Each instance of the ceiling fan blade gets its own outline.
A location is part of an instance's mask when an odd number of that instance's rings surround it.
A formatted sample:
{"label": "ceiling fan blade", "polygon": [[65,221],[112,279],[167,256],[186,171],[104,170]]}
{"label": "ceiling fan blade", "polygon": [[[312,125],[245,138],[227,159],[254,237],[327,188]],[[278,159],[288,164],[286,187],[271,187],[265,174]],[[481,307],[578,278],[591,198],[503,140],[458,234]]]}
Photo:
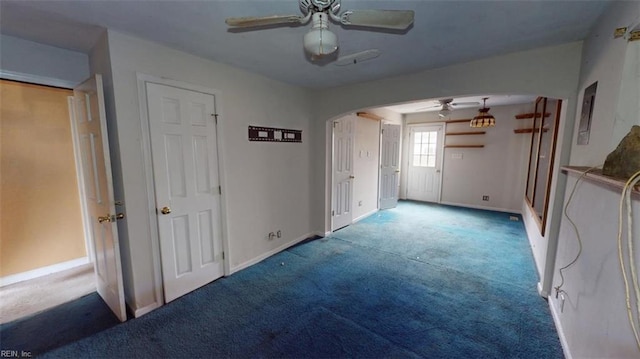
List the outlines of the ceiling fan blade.
{"label": "ceiling fan blade", "polygon": [[410,10],[348,10],[339,17],[343,25],[358,26],[404,30],[409,27],[414,21],[414,11]]}
{"label": "ceiling fan blade", "polygon": [[225,20],[226,24],[232,27],[255,27],[273,25],[298,24],[302,24],[303,17],[298,15],[272,15],[274,16],[256,17],[242,17],[228,18]]}
{"label": "ceiling fan blade", "polygon": [[455,102],[450,104],[450,105],[455,106],[470,106],[479,105],[482,103],[478,102]]}
{"label": "ceiling fan blade", "polygon": [[415,111],[419,111],[431,109],[437,108],[441,108],[442,105],[438,104],[439,105],[434,105],[423,107],[422,107],[415,109]]}

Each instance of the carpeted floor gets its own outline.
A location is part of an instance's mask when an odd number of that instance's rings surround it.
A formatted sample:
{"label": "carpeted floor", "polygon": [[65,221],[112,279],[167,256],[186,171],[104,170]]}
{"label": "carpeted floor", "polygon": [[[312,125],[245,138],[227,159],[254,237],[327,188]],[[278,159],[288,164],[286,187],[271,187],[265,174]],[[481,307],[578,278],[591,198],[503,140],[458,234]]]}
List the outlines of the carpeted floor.
{"label": "carpeted floor", "polygon": [[0,324],[10,322],[20,318],[35,314],[79,298],[96,291],[93,264],[87,264],[60,272],[6,286],[0,288]]}
{"label": "carpeted floor", "polygon": [[[547,304],[536,292],[537,277],[522,223],[510,220],[508,214],[402,201],[396,209],[382,211],[325,239],[318,239],[295,246],[245,270],[212,283],[140,318],[123,323],[45,353],[43,357],[188,357],[245,358],[249,357],[320,358],[362,357],[367,358],[398,357],[455,358],[562,358],[562,352]],[[16,346],[15,333],[29,325],[27,321],[2,326],[2,349],[30,349]],[[37,320],[31,327],[41,341],[56,341],[56,334],[51,327],[37,326]],[[59,320],[79,320],[74,317]]]}

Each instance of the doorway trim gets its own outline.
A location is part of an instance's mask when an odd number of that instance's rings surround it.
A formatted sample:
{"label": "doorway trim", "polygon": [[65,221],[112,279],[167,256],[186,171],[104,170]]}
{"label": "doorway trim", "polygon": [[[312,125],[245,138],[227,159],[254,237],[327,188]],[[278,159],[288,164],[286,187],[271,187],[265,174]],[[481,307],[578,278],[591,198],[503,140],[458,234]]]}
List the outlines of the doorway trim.
{"label": "doorway trim", "polygon": [[[138,309],[135,313],[137,317],[163,305],[164,301],[160,244],[155,198],[155,186],[152,168],[150,123],[148,109],[146,83],[153,83],[211,95],[215,97],[215,107],[218,117],[222,119],[222,107],[219,101],[222,92],[213,89],[180,81],[144,74],[136,72],[140,115],[140,122],[142,133],[143,171],[145,178],[147,200],[149,233],[151,233],[151,250],[153,259],[154,281],[154,291],[156,302],[152,305]],[[224,136],[220,135],[223,130],[223,122],[218,120],[217,124],[218,158],[218,167],[220,184],[222,188],[221,203],[222,247],[226,257],[223,262],[224,276],[230,275],[230,260],[227,219],[226,188],[226,179],[223,162],[224,157]]]}
{"label": "doorway trim", "polygon": [[439,178],[440,184],[439,192],[437,196],[437,203],[442,203],[442,182],[444,170],[444,163],[445,151],[444,147],[446,128],[446,122],[439,121],[437,122],[429,122],[411,123],[404,126],[404,144],[402,149],[401,158],[403,158],[401,166],[405,168],[402,172],[404,174],[402,177],[403,189],[401,198],[407,199],[409,178],[408,173],[411,160],[409,154],[411,150],[410,145],[411,129],[416,127],[425,126],[442,126],[442,138],[439,144],[440,150],[442,154],[438,160],[437,158],[437,164],[440,168]]}

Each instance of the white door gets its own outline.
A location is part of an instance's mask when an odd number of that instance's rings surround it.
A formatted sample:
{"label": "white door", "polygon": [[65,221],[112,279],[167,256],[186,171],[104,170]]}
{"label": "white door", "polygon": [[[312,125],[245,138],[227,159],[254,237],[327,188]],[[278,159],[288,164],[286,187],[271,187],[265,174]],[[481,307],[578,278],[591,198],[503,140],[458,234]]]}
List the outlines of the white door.
{"label": "white door", "polygon": [[353,118],[344,118],[333,122],[333,181],[332,230],[336,230],[346,226],[352,223],[352,205],[354,176],[353,169],[353,164],[355,132],[355,122]]}
{"label": "white door", "polygon": [[87,231],[91,237],[97,291],[116,316],[122,321],[126,320],[119,242],[118,237],[109,148],[104,101],[102,79],[99,74],[84,82],[74,89],[74,114],[73,118],[74,128],[74,135],[80,160],[81,173],[80,174],[81,190],[86,206],[89,227]]}
{"label": "white door", "polygon": [[392,124],[382,124],[381,147],[380,191],[379,208],[384,209],[396,207],[398,202],[399,180],[400,168],[399,169],[400,151],[400,138],[401,126]]}
{"label": "white door", "polygon": [[441,170],[443,146],[443,125],[415,126],[410,129],[409,147],[407,197],[408,199],[432,202],[440,202],[440,196]]}
{"label": "white door", "polygon": [[215,100],[213,95],[158,84],[146,83],[155,189],[165,301],[169,302],[218,278],[223,275],[223,260],[221,218],[221,191],[219,186],[217,140],[215,117]]}

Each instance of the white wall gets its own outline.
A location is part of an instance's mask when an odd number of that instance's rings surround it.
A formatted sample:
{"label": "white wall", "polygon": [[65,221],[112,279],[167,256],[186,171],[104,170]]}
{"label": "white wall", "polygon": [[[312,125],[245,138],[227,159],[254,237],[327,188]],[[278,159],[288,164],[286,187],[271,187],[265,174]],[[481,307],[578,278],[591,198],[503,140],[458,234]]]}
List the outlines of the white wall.
{"label": "white wall", "polygon": [[[571,218],[577,226],[582,242],[582,253],[576,264],[564,271],[565,283],[561,290],[566,291],[564,309],[561,311],[561,301],[555,297],[555,292],[549,296],[549,302],[568,358],[640,358],[640,350],[637,346],[626,313],[625,291],[618,256],[617,235],[618,208],[621,191],[583,179],[579,184],[568,211]],[[556,267],[560,268],[570,263],[578,252],[577,237],[568,220],[563,220],[560,232],[560,241],[558,246]],[[634,247],[638,248],[640,241],[640,196],[636,196],[633,204],[634,220]],[[572,174],[567,183],[567,198],[579,176]],[[557,272],[553,283],[554,288],[560,284],[560,278]],[[636,249],[636,271],[640,257]],[[625,234],[623,248],[627,246]]]}
{"label": "white wall", "polygon": [[[624,287],[618,262],[616,241],[617,231],[619,191],[586,182],[579,185],[569,211],[578,228],[583,244],[582,254],[574,266],[565,271],[565,289],[567,297],[562,314],[560,301],[550,294],[549,300],[568,357],[579,358],[586,357],[635,358],[640,355],[625,313]],[[632,120],[638,121],[640,117],[637,106],[640,93],[623,94],[637,100],[620,102],[620,93],[624,64],[629,43],[623,39],[613,39],[612,33],[615,28],[629,25],[640,20],[640,2],[616,2],[602,17],[585,42],[582,63],[579,92],[581,98],[585,87],[598,80],[591,135],[589,144],[578,146],[574,135],[572,143],[571,165],[593,165],[602,164],[606,156],[630,128],[615,129],[614,113],[619,106],[631,106],[617,113],[630,113]],[[576,237],[569,222],[563,216],[561,226],[555,268],[560,268],[573,260],[577,252]],[[639,248],[640,199],[636,196],[634,203],[634,247]],[[566,187],[566,193],[570,191],[577,177],[572,174]],[[553,279],[553,286],[557,286],[561,280],[556,269]],[[627,89],[637,91],[638,87],[631,86]],[[636,42],[631,47],[639,46]]]}
{"label": "white wall", "polygon": [[352,206],[353,210],[353,220],[356,221],[374,212],[378,209],[378,186],[379,164],[380,138],[380,121],[355,116],[355,128],[354,165],[353,202]]}
{"label": "white wall", "polygon": [[[613,39],[613,31],[617,28],[631,25],[640,22],[640,1],[620,1],[614,3],[602,17],[584,42],[578,91],[577,113],[580,114],[584,90],[594,82],[598,81],[596,97],[593,110],[590,139],[588,145],[574,145],[571,151],[571,164],[577,165],[593,166],[603,164],[606,155],[612,151],[630,128],[629,124],[624,122],[615,122],[617,99],[621,88],[622,74],[628,42],[624,38]],[[575,144],[577,140],[577,129],[571,142]],[[640,124],[640,119],[635,117],[636,124]],[[575,122],[576,130],[579,125],[579,120]]]}
{"label": "white wall", "polygon": [[[142,135],[136,73],[171,79],[220,91],[215,101],[219,115],[219,141],[222,171],[223,202],[226,215],[225,237],[228,242],[227,261],[231,272],[253,263],[286,246],[311,234],[310,171],[310,98],[305,90],[291,86],[117,32],[109,31],[109,42],[115,99],[119,160],[122,167],[121,178],[115,178],[123,190],[127,216],[126,234],[122,236],[126,252],[130,257],[130,273],[135,303],[127,303],[135,310],[157,305],[154,282],[158,277],[152,245],[152,225],[149,215],[155,211],[147,205],[152,194],[146,192],[145,179],[150,169],[144,167],[142,148]],[[247,138],[247,125],[260,125],[303,130],[303,143],[250,143]],[[268,232],[282,230],[283,238],[268,241]]]}
{"label": "white wall", "polygon": [[[445,136],[445,144],[484,144],[485,148],[445,148],[444,153],[442,173],[442,203],[519,213],[521,212],[527,171],[528,151],[531,134],[514,134],[513,129],[531,127],[531,120],[516,120],[515,115],[533,111],[533,103],[529,104],[491,107],[490,112],[496,119],[496,127],[479,130],[470,128],[468,123],[452,123],[446,125],[446,132],[485,131],[486,135],[460,136]],[[405,115],[406,125],[442,121],[437,112],[425,112]],[[455,119],[471,118],[477,114],[477,109],[460,109],[453,112],[450,118]],[[408,171],[408,163],[405,159],[402,163],[401,195],[405,198],[406,190],[406,175]],[[403,148],[403,157],[407,155],[409,149],[406,144]],[[405,127],[404,142],[408,143],[408,132]],[[482,195],[489,195],[490,201],[482,201]],[[453,158],[453,154],[462,154],[462,159]]]}
{"label": "white wall", "polygon": [[[541,95],[568,100],[567,122],[562,124],[571,126],[569,131],[561,131],[559,139],[563,140],[565,132],[571,133],[576,106],[576,90],[582,46],[580,42],[509,54],[458,65],[375,81],[319,91],[315,95],[316,99],[315,120],[312,128],[315,135],[326,139],[328,128],[325,122],[334,117],[363,108],[376,107],[414,100],[458,96],[484,94],[520,94]],[[330,196],[325,174],[331,168],[328,164],[326,140],[324,144],[319,140],[314,142],[314,180],[312,184],[315,188],[313,202],[319,205],[312,210],[314,220],[313,227],[325,231],[329,229],[327,214],[330,207]],[[568,148],[560,143],[557,163],[568,163]],[[550,227],[551,233],[557,234],[559,221]],[[556,192],[557,181],[552,186],[552,193]],[[558,210],[552,206],[552,212]],[[568,140],[563,143],[569,144]]]}
{"label": "white wall", "polygon": [[20,81],[30,81],[26,78],[21,78],[20,74],[34,76],[49,80],[44,84],[69,88],[81,82],[89,77],[89,64],[87,54],[63,49],[26,40],[6,35],[0,35],[0,66],[2,77]]}

